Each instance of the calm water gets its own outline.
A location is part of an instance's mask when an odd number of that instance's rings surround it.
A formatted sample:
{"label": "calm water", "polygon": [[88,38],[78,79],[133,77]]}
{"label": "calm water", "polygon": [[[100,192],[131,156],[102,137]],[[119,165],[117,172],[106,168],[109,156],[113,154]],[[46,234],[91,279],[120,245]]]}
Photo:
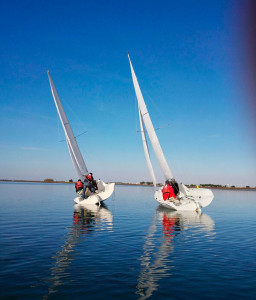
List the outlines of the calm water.
{"label": "calm water", "polygon": [[73,205],[74,185],[58,184],[0,183],[0,253],[1,267],[0,271],[1,299],[102,299],[176,299],[249,299],[256,299],[256,192],[250,191],[241,192],[214,190],[215,198],[210,206],[204,209],[202,214],[173,213],[169,210],[161,208],[153,198],[152,187],[135,187],[117,186],[113,197],[105,201],[105,206],[100,208],[94,207],[81,209]]}

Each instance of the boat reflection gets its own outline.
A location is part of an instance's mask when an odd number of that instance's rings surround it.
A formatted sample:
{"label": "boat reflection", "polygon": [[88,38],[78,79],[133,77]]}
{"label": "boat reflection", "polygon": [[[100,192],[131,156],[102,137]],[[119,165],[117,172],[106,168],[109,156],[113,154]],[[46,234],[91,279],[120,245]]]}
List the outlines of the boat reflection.
{"label": "boat reflection", "polygon": [[213,231],[215,224],[211,217],[204,213],[199,213],[195,211],[185,211],[181,212],[175,211],[171,211],[170,209],[160,206],[157,209],[158,217],[162,220],[163,224],[163,231],[166,235],[168,232],[168,227],[171,227],[173,231],[178,231],[185,230],[191,227],[196,227],[200,228],[201,231],[209,232]]}
{"label": "boat reflection", "polygon": [[89,234],[91,234],[95,231],[100,230],[104,230],[113,231],[113,217],[107,206],[102,204],[100,207],[97,205],[82,205],[76,204],[75,206],[74,204],[73,222],[69,229],[65,239],[65,243],[62,247],[60,251],[57,252],[55,256],[51,257],[54,259],[54,265],[51,270],[51,274],[48,280],[50,286],[48,289],[48,293],[42,299],[48,299],[55,296],[54,295],[58,290],[59,287],[63,285],[64,280],[67,280],[68,274],[67,270],[70,265],[75,258],[76,254],[76,246]]}
{"label": "boat reflection", "polygon": [[113,226],[113,217],[111,213],[107,208],[106,204],[101,204],[101,206],[96,205],[92,204],[87,205],[85,204],[78,204],[74,205],[74,220],[73,224],[75,225],[79,225],[80,227],[79,228],[83,230],[82,233],[84,233],[88,231],[93,230],[103,223],[107,226],[104,227],[100,229],[103,229],[112,230]]}
{"label": "boat reflection", "polygon": [[162,279],[172,276],[171,271],[175,257],[171,257],[171,253],[173,252],[175,244],[175,238],[182,232],[190,228],[205,232],[206,234],[213,232],[215,223],[213,221],[208,215],[195,212],[176,212],[164,207],[160,206],[156,209],[152,224],[149,229],[146,237],[142,255],[140,258],[141,264],[141,268],[136,289],[136,293],[139,297],[140,300],[149,298],[157,290],[159,285],[158,282]]}

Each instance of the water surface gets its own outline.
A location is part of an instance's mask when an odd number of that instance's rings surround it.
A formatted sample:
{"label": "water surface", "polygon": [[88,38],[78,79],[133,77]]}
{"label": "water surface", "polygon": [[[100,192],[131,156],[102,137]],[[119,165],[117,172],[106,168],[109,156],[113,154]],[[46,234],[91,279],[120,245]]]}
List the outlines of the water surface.
{"label": "water surface", "polygon": [[0,183],[0,261],[1,299],[99,299],[103,297],[107,299],[232,299],[237,298],[256,299],[256,191],[230,191],[214,190],[215,197],[210,206],[203,209],[202,214],[192,213],[176,213],[160,207],[153,198],[153,191],[151,187],[123,186],[116,186],[115,194],[101,207],[93,206],[81,208],[73,205],[74,186],[65,184]]}

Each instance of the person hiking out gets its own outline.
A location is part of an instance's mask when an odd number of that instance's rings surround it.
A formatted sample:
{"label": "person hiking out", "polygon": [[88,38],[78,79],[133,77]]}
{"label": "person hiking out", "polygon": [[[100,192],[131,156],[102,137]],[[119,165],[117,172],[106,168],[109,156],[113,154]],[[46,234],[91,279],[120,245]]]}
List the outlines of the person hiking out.
{"label": "person hiking out", "polygon": [[90,180],[91,178],[91,182],[96,192],[97,189],[98,190],[97,184],[95,179],[94,178],[92,173],[90,173],[88,174],[89,178]]}
{"label": "person hiking out", "polygon": [[83,192],[83,183],[80,178],[79,180],[78,178],[78,180],[75,185],[75,189],[78,196],[81,196]]}
{"label": "person hiking out", "polygon": [[93,178],[92,173],[89,173],[89,174],[85,176],[83,190],[82,198],[85,198],[85,196],[88,192],[89,190],[91,193],[95,193],[95,192],[97,188],[97,185],[95,180]]}

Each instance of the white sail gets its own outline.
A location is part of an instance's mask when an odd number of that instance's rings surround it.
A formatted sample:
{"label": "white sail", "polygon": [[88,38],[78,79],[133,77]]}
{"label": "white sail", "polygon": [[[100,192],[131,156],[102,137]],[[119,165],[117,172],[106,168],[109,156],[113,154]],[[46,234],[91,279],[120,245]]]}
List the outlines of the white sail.
{"label": "white sail", "polygon": [[75,138],[70,125],[67,118],[55,87],[53,82],[49,71],[47,71],[52,93],[57,110],[64,130],[67,143],[71,158],[77,173],[78,178],[82,178],[82,175],[84,175],[88,174],[88,171],[82,156]]}
{"label": "white sail", "polygon": [[66,140],[68,147],[71,158],[73,164],[75,169],[78,176],[78,178],[82,179],[83,175],[77,163],[71,148],[69,144],[67,137]]}
{"label": "white sail", "polygon": [[173,178],[173,176],[170,170],[164,155],[156,134],[151,120],[144,100],[137,80],[132,64],[128,53],[128,57],[130,65],[132,77],[136,95],[138,102],[140,112],[145,125],[147,131],[154,151],[156,156],[164,175],[165,179],[169,179]]}
{"label": "white sail", "polygon": [[156,185],[156,180],[152,165],[149,153],[147,141],[146,136],[145,129],[142,118],[140,108],[139,110],[139,114],[140,126],[142,139],[143,143],[144,151],[148,168],[150,175],[151,178],[154,185],[155,187]]}

